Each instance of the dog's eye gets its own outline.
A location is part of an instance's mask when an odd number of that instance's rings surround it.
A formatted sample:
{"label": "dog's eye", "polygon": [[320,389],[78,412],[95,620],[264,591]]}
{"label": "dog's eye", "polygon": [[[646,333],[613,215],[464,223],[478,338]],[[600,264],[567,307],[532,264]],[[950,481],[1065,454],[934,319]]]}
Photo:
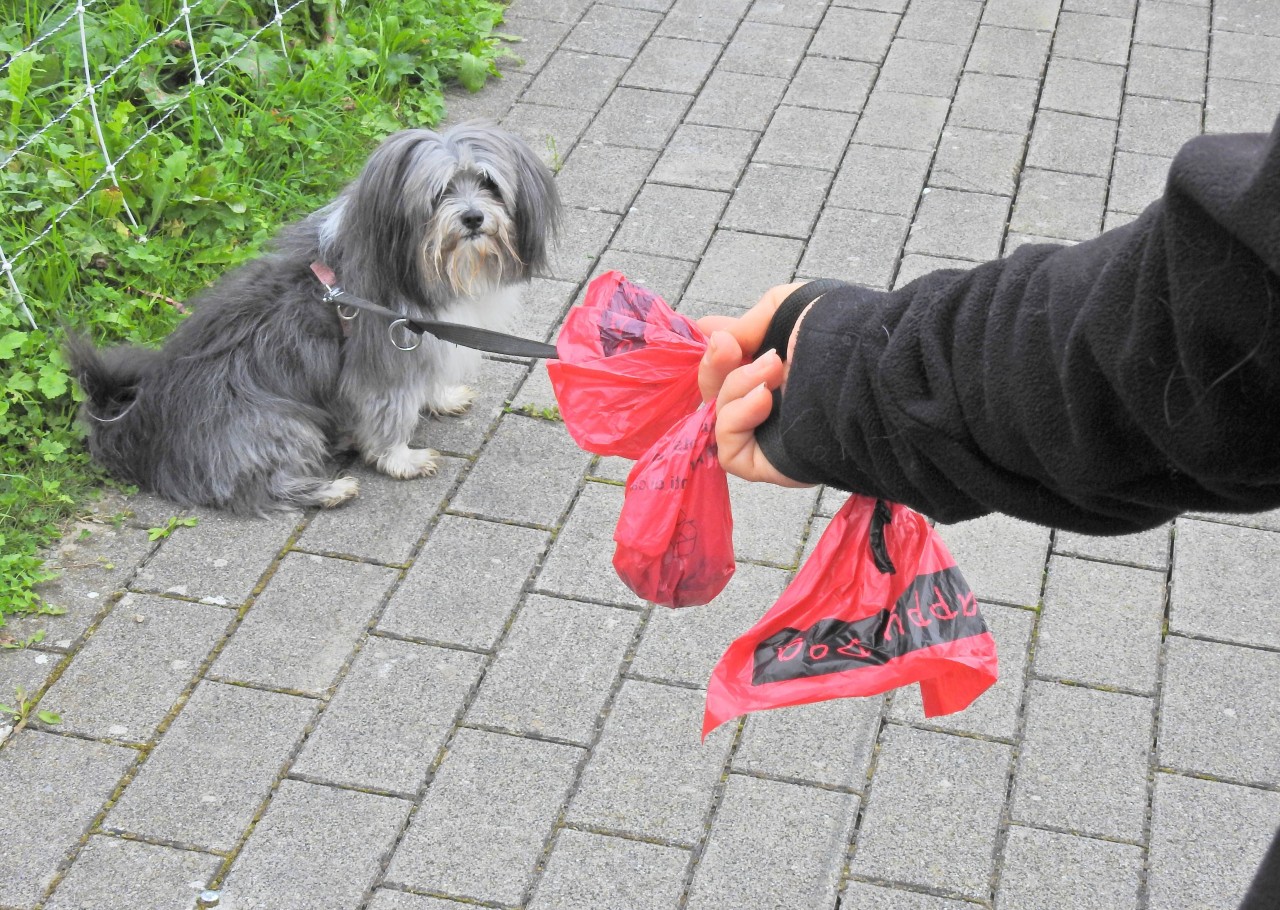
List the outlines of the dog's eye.
{"label": "dog's eye", "polygon": [[500,189],[494,180],[486,174],[481,177],[481,185],[485,190],[501,200],[502,196]]}

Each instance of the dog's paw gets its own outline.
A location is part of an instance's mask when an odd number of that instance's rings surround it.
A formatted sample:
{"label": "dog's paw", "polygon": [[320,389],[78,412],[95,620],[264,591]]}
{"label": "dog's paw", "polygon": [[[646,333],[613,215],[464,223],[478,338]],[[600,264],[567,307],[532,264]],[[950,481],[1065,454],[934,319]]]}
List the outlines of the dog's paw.
{"label": "dog's paw", "polygon": [[355,477],[341,477],[318,489],[315,494],[322,508],[334,508],[343,504],[354,498],[358,495],[359,482]]}
{"label": "dog's paw", "polygon": [[428,448],[414,449],[407,446],[401,446],[377,458],[374,464],[377,470],[391,477],[399,479],[410,479],[418,477],[431,476],[436,473],[438,452]]}
{"label": "dog's paw", "polygon": [[445,389],[441,394],[439,400],[428,403],[428,408],[433,415],[447,415],[454,416],[463,414],[471,407],[477,396],[477,392],[466,385],[457,385]]}

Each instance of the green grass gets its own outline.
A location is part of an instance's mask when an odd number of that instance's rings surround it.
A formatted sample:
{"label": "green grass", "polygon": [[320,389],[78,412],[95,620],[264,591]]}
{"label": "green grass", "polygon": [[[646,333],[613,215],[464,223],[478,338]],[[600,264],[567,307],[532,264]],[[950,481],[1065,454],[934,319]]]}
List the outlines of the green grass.
{"label": "green grass", "polygon": [[[496,72],[495,60],[505,52],[495,30],[504,8],[491,0],[308,0],[285,14],[282,30],[270,25],[275,10],[270,0],[192,0],[191,26],[204,85],[197,84],[185,22],[177,22],[181,0],[112,0],[87,6],[84,40],[96,81],[109,76],[95,95],[102,139],[113,159],[129,150],[117,169],[118,187],[107,181],[93,187],[105,164],[88,103],[66,112],[85,89],[77,18],[50,34],[75,8],[74,2],[0,0],[0,162],[22,148],[0,171],[0,246],[14,262],[14,276],[38,329],[33,327],[0,275],[0,627],[6,614],[39,609],[35,585],[47,576],[38,554],[105,480],[88,462],[74,416],[77,396],[59,349],[63,324],[88,332],[97,340],[156,343],[184,314],[180,302],[257,252],[280,225],[322,205],[355,173],[378,140],[399,128],[435,125],[444,114],[442,87],[454,81],[476,91]],[[85,199],[51,228],[55,217],[86,191]],[[46,34],[32,52],[17,53]]]}

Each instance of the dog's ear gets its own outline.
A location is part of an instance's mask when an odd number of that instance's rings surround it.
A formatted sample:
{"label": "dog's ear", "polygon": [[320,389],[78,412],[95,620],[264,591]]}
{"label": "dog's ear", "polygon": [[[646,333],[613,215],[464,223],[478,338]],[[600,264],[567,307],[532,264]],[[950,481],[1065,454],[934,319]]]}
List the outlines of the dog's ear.
{"label": "dog's ear", "polygon": [[560,201],[553,174],[526,143],[518,137],[508,134],[509,149],[506,156],[515,172],[513,182],[516,188],[513,216],[516,228],[516,241],[517,251],[530,277],[545,270],[547,265],[548,249],[558,230],[561,211]]}

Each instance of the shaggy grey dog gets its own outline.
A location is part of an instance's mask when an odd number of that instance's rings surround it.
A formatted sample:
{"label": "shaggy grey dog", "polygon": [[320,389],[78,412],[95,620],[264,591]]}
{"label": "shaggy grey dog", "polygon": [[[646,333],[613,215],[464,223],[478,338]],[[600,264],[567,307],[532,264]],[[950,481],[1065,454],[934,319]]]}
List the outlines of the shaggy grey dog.
{"label": "shaggy grey dog", "polygon": [[81,337],[67,343],[73,371],[83,390],[91,453],[112,475],[177,502],[255,514],[279,508],[340,505],[358,493],[355,478],[334,478],[333,450],[353,446],[377,470],[399,479],[433,474],[437,453],[407,445],[422,412],[461,413],[475,394],[462,383],[479,364],[480,354],[424,335],[418,348],[407,350],[414,338],[371,312],[341,319],[310,266],[322,262],[345,290],[407,316],[502,330],[515,310],[520,286],[546,265],[547,247],[560,211],[551,173],[521,140],[487,123],[466,123],[443,133],[413,128],[390,136],[372,155],[360,175],[331,204],[282,231],[272,252],[233,271],[193,301],[194,311],[157,350],[129,346],[98,350]]}

